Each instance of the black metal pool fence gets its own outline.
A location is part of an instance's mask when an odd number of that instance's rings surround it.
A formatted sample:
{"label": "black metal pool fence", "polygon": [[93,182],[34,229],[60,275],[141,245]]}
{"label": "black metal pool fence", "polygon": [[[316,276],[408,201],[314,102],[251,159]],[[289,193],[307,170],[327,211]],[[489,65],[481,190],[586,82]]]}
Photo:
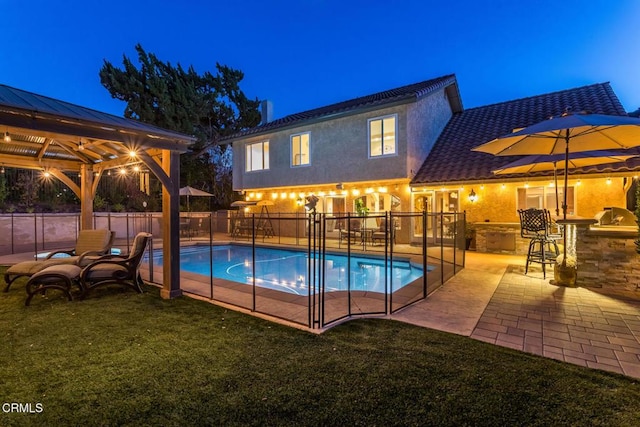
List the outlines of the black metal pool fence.
{"label": "black metal pool fence", "polygon": [[[360,316],[389,315],[426,297],[464,267],[466,242],[465,235],[465,212],[387,212],[358,216],[347,213],[340,215],[296,213],[247,213],[240,210],[208,213],[182,213],[180,223],[181,246],[205,246],[203,261],[208,267],[209,274],[198,274],[181,270],[181,288],[184,293],[285,320],[311,328],[323,328],[341,320]],[[253,273],[249,285],[214,277],[214,246],[227,244],[243,245],[252,247],[252,258],[246,261],[255,268],[255,249],[262,247],[288,248],[305,252],[307,261],[307,284],[304,294],[292,294],[262,287]],[[0,254],[31,252],[37,253],[74,245],[79,229],[79,215],[61,214],[12,214],[0,216],[0,238]],[[151,233],[153,238],[143,271],[144,278],[155,283],[162,281],[162,268],[154,259],[161,251],[163,218],[161,213],[94,213],[94,228],[107,228],[116,232],[116,246],[126,253],[137,233],[143,231]],[[328,291],[332,287],[327,274],[327,254],[342,254],[349,259],[353,256],[373,257],[384,263],[384,292],[368,292],[352,288],[349,283],[344,291]],[[397,262],[407,262],[423,271],[422,277],[400,288],[389,272]],[[345,277],[352,277],[351,262],[347,262]]]}

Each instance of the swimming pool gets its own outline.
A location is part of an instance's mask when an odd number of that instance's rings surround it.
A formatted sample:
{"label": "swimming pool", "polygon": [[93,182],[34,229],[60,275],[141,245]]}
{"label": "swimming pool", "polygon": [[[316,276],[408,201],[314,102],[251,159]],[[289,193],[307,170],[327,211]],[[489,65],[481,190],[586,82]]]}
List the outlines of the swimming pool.
{"label": "swimming pool", "polygon": [[[255,280],[257,286],[303,295],[308,294],[308,274],[309,258],[306,252],[282,249],[257,247],[255,251]],[[351,256],[350,269],[346,268],[348,260],[347,255],[327,254],[325,261],[325,292],[347,290],[349,277],[347,276],[349,269],[351,278],[350,289],[354,290],[385,293],[385,267],[384,259],[369,257]],[[245,284],[253,284],[252,250],[251,246],[233,245],[213,246],[213,277]],[[206,276],[210,275],[210,248],[206,246],[181,247],[180,262],[181,270]],[[392,268],[387,268],[388,280],[392,281],[392,289],[395,291],[423,276],[423,270],[412,265],[407,261],[394,261]],[[162,253],[154,255],[154,264],[162,265]]]}

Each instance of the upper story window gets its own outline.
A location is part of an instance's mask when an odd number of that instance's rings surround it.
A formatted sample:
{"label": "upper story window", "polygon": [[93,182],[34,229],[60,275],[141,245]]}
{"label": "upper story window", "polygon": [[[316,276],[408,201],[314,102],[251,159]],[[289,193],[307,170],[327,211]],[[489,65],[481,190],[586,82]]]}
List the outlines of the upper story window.
{"label": "upper story window", "polygon": [[269,169],[269,141],[258,142],[260,143],[246,144],[246,171],[253,171],[264,170]]}
{"label": "upper story window", "polygon": [[397,115],[382,117],[369,120],[369,151],[370,157],[375,157],[379,156],[392,155],[396,154],[397,150]]}
{"label": "upper story window", "polygon": [[291,166],[302,166],[310,164],[310,148],[309,144],[310,138],[310,133],[301,133],[303,134],[291,135]]}

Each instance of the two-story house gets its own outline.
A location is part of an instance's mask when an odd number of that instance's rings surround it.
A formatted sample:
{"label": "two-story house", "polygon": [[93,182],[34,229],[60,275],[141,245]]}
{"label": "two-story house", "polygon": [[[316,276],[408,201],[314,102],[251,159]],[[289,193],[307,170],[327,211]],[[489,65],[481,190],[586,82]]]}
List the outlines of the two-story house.
{"label": "two-story house", "polygon": [[[492,172],[519,157],[498,157],[470,150],[495,138],[562,113],[567,109],[613,115],[627,114],[608,83],[597,84],[464,110],[455,76],[449,75],[265,122],[258,126],[224,140],[234,144],[233,188],[243,193],[247,202],[268,200],[273,212],[302,212],[306,196],[313,194],[319,198],[318,212],[337,215],[346,212],[356,212],[357,205],[367,206],[369,212],[466,211],[471,222],[517,223],[519,208],[542,207],[554,211],[555,190],[552,171],[525,174],[497,175]],[[632,188],[634,172],[640,170],[640,157],[623,163],[602,165],[572,170],[568,196],[570,214],[591,217],[607,206],[625,206]],[[417,222],[403,232],[407,241],[419,240],[424,232]],[[432,236],[434,224],[427,224],[427,236]]]}
{"label": "two-story house", "polygon": [[247,201],[268,200],[273,203],[272,212],[294,212],[302,210],[305,198],[312,194],[318,197],[317,212],[337,215],[356,211],[356,203],[360,203],[372,212],[399,211],[406,212],[414,210],[409,183],[422,164],[444,128],[453,115],[463,110],[455,75],[448,75],[437,78],[295,114],[271,121],[267,121],[256,127],[235,135],[222,142],[233,143],[233,189],[243,193]]}

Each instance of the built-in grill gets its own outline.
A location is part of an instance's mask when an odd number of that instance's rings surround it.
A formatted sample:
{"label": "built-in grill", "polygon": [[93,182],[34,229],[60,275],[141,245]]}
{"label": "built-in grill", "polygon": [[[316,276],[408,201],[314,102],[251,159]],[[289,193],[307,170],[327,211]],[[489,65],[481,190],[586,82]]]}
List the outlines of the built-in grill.
{"label": "built-in grill", "polygon": [[600,227],[625,226],[637,226],[636,219],[634,213],[624,208],[616,207],[605,207],[603,211],[598,212],[594,217],[598,222],[597,226]]}

